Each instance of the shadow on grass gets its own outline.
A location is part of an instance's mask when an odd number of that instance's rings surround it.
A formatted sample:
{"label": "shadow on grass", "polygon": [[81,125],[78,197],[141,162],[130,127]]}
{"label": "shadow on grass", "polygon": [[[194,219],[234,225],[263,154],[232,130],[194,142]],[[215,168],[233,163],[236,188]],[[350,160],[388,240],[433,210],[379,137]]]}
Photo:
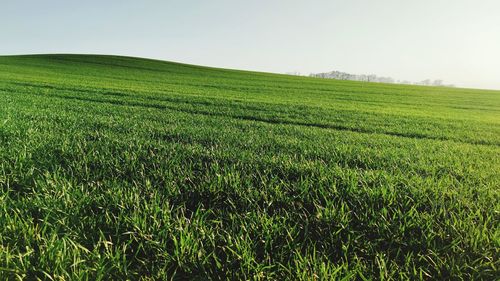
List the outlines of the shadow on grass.
{"label": "shadow on grass", "polygon": [[[136,101],[130,101],[92,98],[88,97],[83,97],[67,96],[55,94],[45,94],[48,96],[61,99],[74,100],[121,106],[148,108],[181,112],[191,114],[222,117],[235,119],[273,124],[300,126],[324,129],[330,129],[338,131],[346,131],[365,134],[375,134],[414,139],[423,139],[441,141],[446,141],[476,145],[500,146],[499,143],[481,140],[476,141],[468,140],[457,140],[444,137],[427,135],[418,133],[408,133],[384,131],[377,131],[364,128],[343,126],[338,124],[330,124],[312,123],[295,120],[288,120],[276,118],[270,118],[257,116],[241,115],[217,112],[211,112],[202,110],[176,107],[176,106],[160,104],[152,104]],[[196,102],[185,102],[188,104],[196,104]],[[205,105],[207,103],[201,103]]]}

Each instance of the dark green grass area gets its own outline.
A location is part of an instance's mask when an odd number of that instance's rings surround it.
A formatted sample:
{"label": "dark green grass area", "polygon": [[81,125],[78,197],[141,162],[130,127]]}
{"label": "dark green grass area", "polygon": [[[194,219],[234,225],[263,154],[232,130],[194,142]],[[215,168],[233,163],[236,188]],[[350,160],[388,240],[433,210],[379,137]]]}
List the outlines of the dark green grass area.
{"label": "dark green grass area", "polygon": [[0,57],[0,279],[85,280],[245,279],[268,280],[399,280],[416,279],[495,280],[500,274],[500,91],[394,85],[339,81],[218,69],[126,57],[67,55],[42,55],[36,56]]}

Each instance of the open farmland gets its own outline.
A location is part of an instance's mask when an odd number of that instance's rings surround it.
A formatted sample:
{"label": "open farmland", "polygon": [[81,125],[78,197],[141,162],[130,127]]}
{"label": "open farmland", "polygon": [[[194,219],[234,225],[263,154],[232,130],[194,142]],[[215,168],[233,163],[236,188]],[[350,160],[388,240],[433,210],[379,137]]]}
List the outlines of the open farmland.
{"label": "open farmland", "polygon": [[327,279],[497,279],[500,272],[500,91],[397,85],[341,81],[210,68],[126,57],[70,55],[0,57],[0,279],[96,280],[105,279],[127,280],[204,279],[322,280]]}

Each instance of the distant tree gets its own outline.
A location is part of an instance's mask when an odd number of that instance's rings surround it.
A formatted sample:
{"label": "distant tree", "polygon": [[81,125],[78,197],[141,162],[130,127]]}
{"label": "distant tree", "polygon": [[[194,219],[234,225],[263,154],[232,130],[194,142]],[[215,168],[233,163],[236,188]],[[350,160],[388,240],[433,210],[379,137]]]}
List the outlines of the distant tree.
{"label": "distant tree", "polygon": [[430,79],[426,79],[422,81],[421,80],[420,85],[423,85],[427,86],[431,85],[431,81]]}
{"label": "distant tree", "polygon": [[433,85],[436,86],[443,86],[443,80],[434,80]]}
{"label": "distant tree", "polygon": [[369,75],[367,75],[367,81],[370,82],[376,82],[377,78],[377,76],[373,74]]}

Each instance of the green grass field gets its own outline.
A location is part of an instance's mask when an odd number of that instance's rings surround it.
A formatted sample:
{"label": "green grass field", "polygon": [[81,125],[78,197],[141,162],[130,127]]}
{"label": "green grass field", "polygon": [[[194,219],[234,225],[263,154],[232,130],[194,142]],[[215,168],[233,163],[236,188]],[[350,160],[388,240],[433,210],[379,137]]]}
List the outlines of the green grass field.
{"label": "green grass field", "polygon": [[85,280],[246,279],[269,280],[402,280],[411,279],[496,280],[500,272],[500,91],[428,87],[352,82],[210,68],[126,57],[70,55],[0,56],[0,279]]}

